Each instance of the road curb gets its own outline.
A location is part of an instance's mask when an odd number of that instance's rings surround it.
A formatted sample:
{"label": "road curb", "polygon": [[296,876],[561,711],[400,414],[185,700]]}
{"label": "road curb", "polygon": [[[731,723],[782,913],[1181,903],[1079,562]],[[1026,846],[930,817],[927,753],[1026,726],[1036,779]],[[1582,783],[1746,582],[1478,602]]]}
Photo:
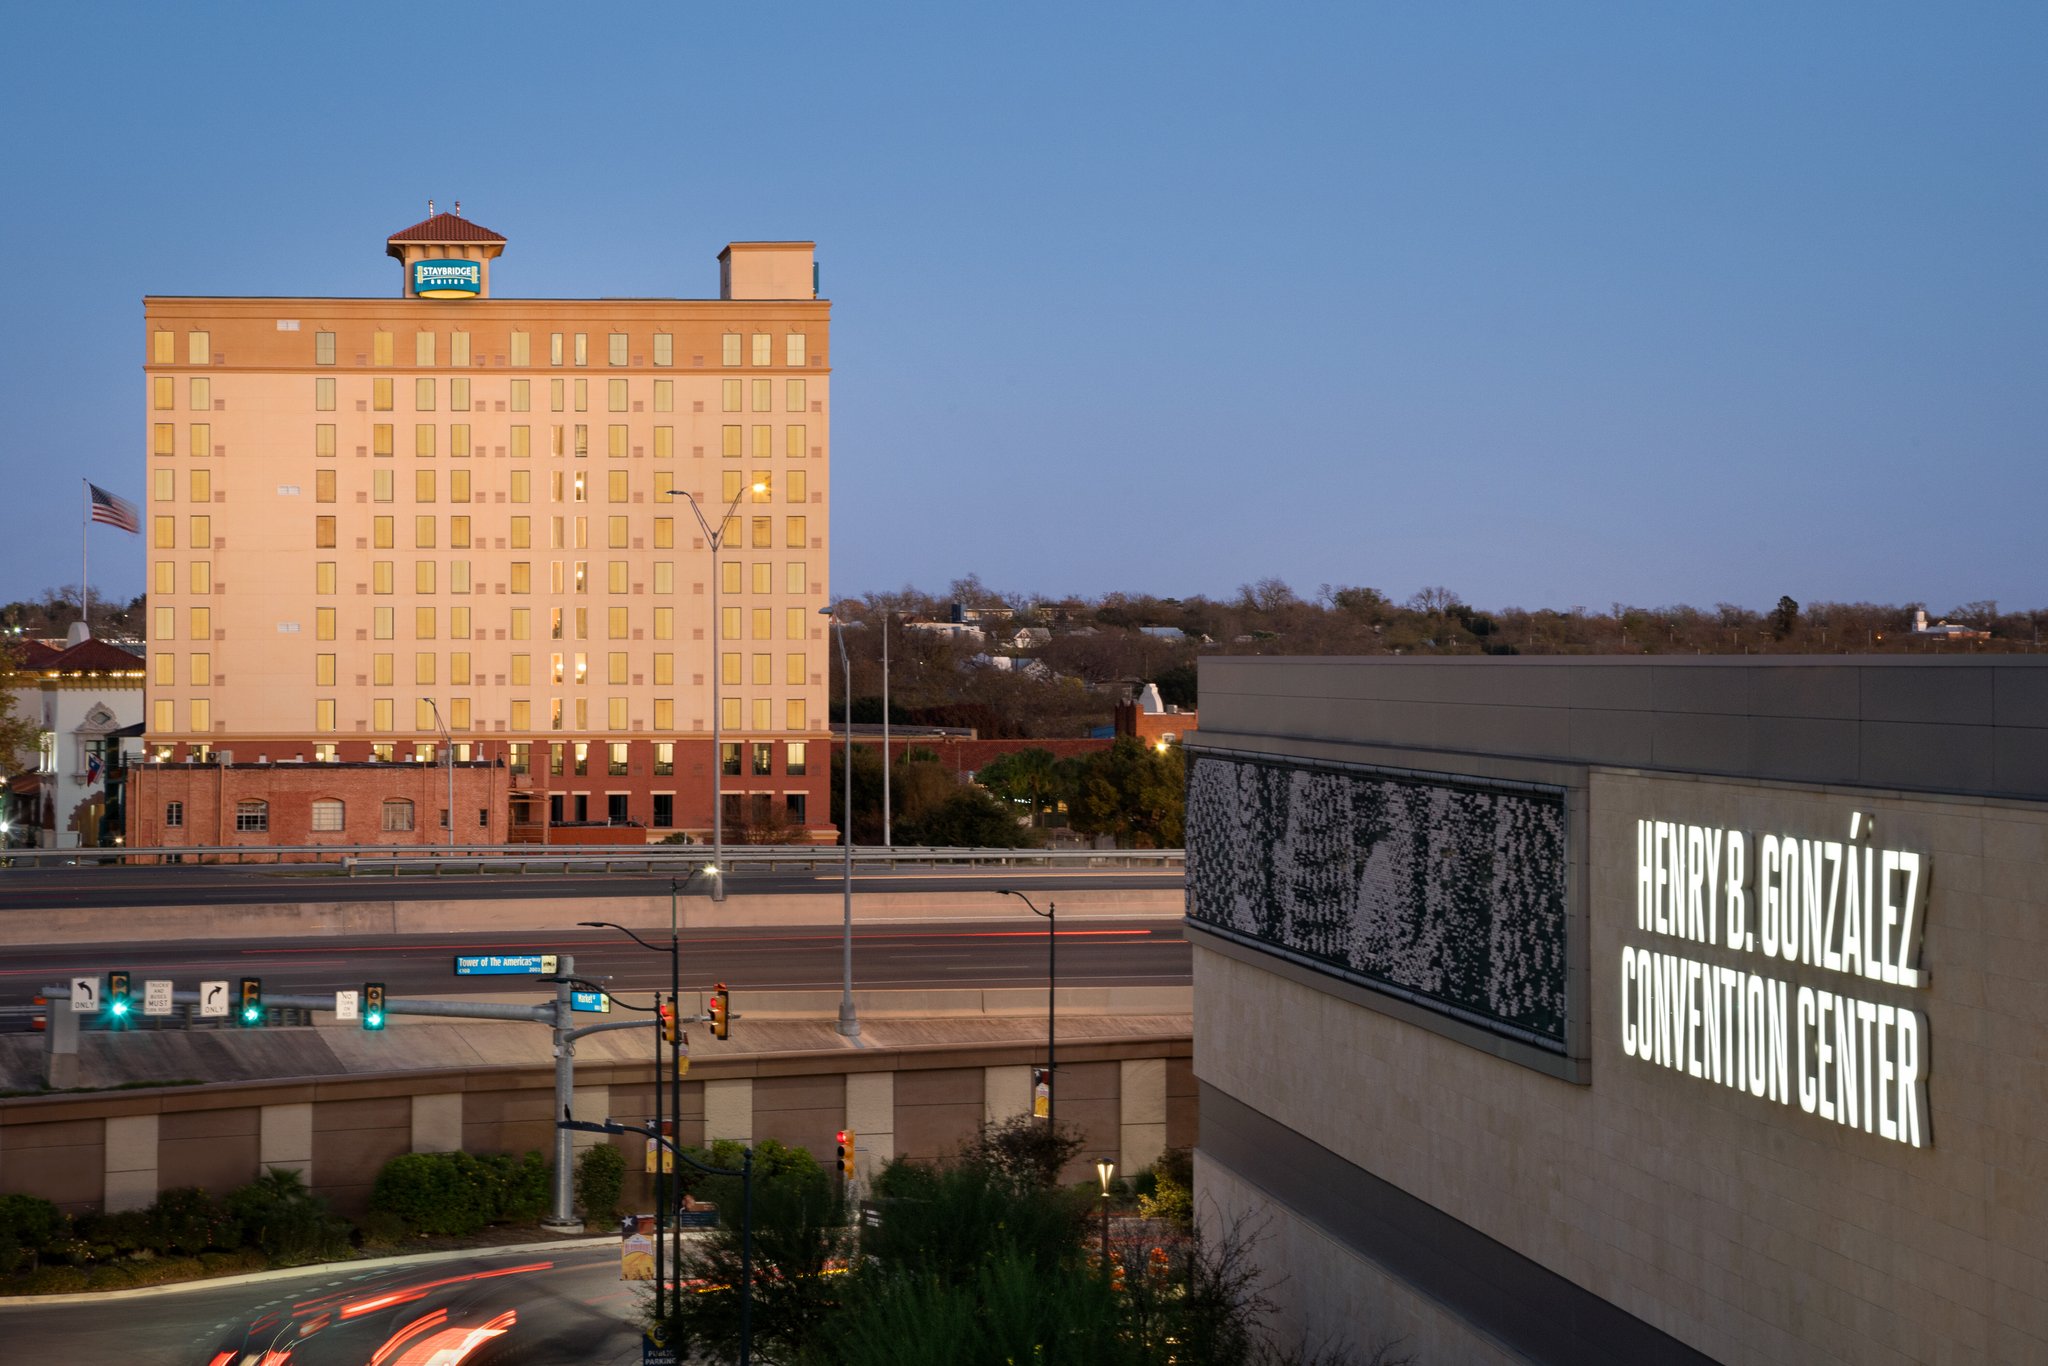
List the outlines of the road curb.
{"label": "road curb", "polygon": [[134,1299],[206,1289],[243,1286],[335,1271],[371,1270],[500,1255],[524,1255],[542,1251],[616,1246],[620,1241],[617,1235],[594,1237],[579,1237],[521,1244],[409,1254],[326,1263],[313,1263],[305,1266],[115,1290],[34,1296],[0,1296],[0,1313],[15,1306],[50,1307]]}

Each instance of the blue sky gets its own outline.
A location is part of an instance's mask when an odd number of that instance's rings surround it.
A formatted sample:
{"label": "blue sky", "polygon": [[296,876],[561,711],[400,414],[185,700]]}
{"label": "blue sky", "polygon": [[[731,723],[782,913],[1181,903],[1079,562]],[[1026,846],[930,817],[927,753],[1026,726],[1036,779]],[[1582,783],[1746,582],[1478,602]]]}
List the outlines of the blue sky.
{"label": "blue sky", "polygon": [[[730,238],[814,237],[834,317],[834,593],[944,583],[969,573],[1010,591],[1228,594],[1252,579],[1373,585],[1398,597],[1439,583],[1486,607],[1851,600],[2048,604],[2048,558],[2039,553],[2048,399],[2043,243],[2048,6],[1829,4],[768,5],[14,5],[4,16],[1,387],[14,515],[0,555],[0,598],[77,580],[79,474],[139,499],[145,445],[139,307],[144,293],[389,294],[396,275],[380,244],[437,199],[508,235],[500,294],[715,293],[715,253]],[[130,596],[144,586],[139,541],[93,531],[95,591]]]}

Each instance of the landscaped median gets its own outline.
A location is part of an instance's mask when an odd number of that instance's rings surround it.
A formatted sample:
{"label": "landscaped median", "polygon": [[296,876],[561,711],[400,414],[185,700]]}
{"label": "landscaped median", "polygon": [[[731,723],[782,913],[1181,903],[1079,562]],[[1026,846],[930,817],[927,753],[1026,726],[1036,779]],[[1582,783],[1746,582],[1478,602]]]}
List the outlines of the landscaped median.
{"label": "landscaped median", "polygon": [[[110,1291],[401,1253],[490,1247],[536,1239],[549,1196],[551,1168],[538,1152],[476,1155],[452,1152],[402,1155],[384,1165],[360,1223],[340,1218],[289,1168],[273,1167],[255,1181],[218,1197],[196,1186],[166,1190],[146,1209],[68,1216],[49,1201],[26,1195],[0,1195],[0,1297]],[[612,1229],[624,1171],[615,1149],[595,1146],[579,1160],[576,1182],[580,1207],[597,1229]]]}

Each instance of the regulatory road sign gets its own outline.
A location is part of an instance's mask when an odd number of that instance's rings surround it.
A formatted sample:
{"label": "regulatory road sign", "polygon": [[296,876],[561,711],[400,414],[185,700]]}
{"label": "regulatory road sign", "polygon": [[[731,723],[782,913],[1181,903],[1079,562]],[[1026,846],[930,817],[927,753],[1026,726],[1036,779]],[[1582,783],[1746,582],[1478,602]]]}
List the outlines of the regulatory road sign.
{"label": "regulatory road sign", "polygon": [[525,954],[521,955],[484,955],[456,956],[453,961],[454,975],[553,975],[557,969],[557,956],[552,954]]}
{"label": "regulatory road sign", "polygon": [[94,977],[73,977],[71,981],[71,1010],[75,1013],[89,1013],[99,1008],[99,980]]}
{"label": "regulatory road sign", "polygon": [[359,991],[351,990],[337,990],[335,994],[335,1016],[338,1021],[352,1021],[358,1019]]}
{"label": "regulatory road sign", "polygon": [[199,1013],[201,1017],[226,1017],[230,1014],[229,981],[203,981],[200,985],[200,998]]}
{"label": "regulatory road sign", "polygon": [[169,1016],[173,1010],[173,981],[166,979],[149,979],[144,982],[144,1014],[148,1016]]}
{"label": "regulatory road sign", "polygon": [[571,990],[571,1009],[578,1012],[609,1013],[611,1009],[611,1000],[606,992],[595,990]]}

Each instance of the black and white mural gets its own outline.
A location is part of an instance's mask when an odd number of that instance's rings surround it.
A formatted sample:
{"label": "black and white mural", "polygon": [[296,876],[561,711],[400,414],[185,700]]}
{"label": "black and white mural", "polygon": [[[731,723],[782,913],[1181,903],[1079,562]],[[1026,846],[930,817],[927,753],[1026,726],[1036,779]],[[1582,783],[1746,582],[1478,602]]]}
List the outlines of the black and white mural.
{"label": "black and white mural", "polygon": [[1403,995],[1512,1035],[1563,1048],[1566,1010],[1566,849],[1563,795],[1536,790],[1319,767],[1307,761],[1246,760],[1202,754],[1190,768],[1186,840],[1190,918],[1315,961],[1369,986],[1392,985]]}

